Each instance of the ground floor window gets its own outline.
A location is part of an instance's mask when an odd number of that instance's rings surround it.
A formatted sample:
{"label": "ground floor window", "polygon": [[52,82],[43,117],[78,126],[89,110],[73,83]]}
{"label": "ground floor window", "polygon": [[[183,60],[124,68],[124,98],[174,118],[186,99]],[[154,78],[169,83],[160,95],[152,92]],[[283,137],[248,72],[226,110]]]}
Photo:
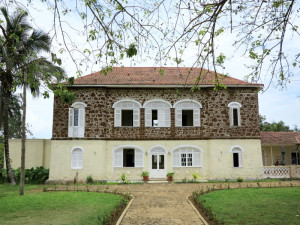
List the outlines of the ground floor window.
{"label": "ground floor window", "polygon": [[179,147],[179,148],[174,150],[173,153],[173,166],[176,167],[198,167],[202,166],[202,161],[201,156],[202,158],[201,150],[196,148],[190,147]]}
{"label": "ground floor window", "polygon": [[135,165],[135,150],[133,149],[123,149],[123,167],[134,167]]}
{"label": "ground floor window", "polygon": [[292,152],[291,155],[291,159],[292,165],[300,165],[300,152]]}
{"label": "ground floor window", "polygon": [[242,149],[238,147],[233,147],[231,151],[232,153],[233,167],[242,167]]}
{"label": "ground floor window", "polygon": [[71,168],[74,169],[82,169],[83,167],[83,149],[80,147],[74,147],[76,148],[72,148],[71,153]]}
{"label": "ground floor window", "polygon": [[136,146],[120,146],[120,147],[113,149],[113,163],[114,167],[143,167],[144,163],[144,151],[140,148]]}

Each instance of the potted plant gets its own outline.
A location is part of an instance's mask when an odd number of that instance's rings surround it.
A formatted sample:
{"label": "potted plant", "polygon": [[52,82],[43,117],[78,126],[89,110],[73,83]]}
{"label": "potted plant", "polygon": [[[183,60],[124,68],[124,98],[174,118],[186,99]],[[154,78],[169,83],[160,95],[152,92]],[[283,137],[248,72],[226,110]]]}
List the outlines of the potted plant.
{"label": "potted plant", "polygon": [[169,183],[173,181],[173,179],[174,173],[168,173],[167,175],[167,179]]}
{"label": "potted plant", "polygon": [[141,174],[142,178],[143,176],[143,181],[146,182],[148,182],[149,178],[149,172],[145,171],[144,170]]}

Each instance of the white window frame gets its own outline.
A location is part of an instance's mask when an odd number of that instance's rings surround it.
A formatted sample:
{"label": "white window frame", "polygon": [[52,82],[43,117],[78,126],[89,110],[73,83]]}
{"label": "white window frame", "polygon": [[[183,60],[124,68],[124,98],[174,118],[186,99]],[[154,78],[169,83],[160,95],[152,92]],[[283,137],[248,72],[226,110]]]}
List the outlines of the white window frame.
{"label": "white window frame", "polygon": [[[171,125],[171,115],[170,110],[172,107],[172,105],[168,102],[164,100],[160,99],[153,99],[145,102],[143,106],[145,113],[145,127],[170,127]],[[158,126],[152,126],[152,110],[157,110],[158,122]],[[164,118],[160,118],[161,115]]]}
{"label": "white window frame", "polygon": [[[123,99],[114,103],[112,108],[114,108],[114,126],[117,127],[140,127],[140,108],[142,108],[142,106],[138,101],[130,99]],[[122,126],[122,110],[133,110],[133,126]]]}
{"label": "white window frame", "polygon": [[[83,167],[83,161],[84,149],[80,146],[75,146],[70,150],[71,154],[71,169],[82,169]],[[80,158],[81,163],[80,165],[74,166],[73,167],[74,162],[73,164],[74,158],[74,151],[76,150],[80,150],[81,152],[81,160]]]}
{"label": "white window frame", "polygon": [[[85,131],[85,109],[87,106],[85,103],[81,102],[76,102],[71,105],[71,108],[69,108],[68,123],[68,137],[84,137]],[[74,109],[78,109],[78,126],[74,126],[74,118],[75,112],[74,114]]]}
{"label": "white window frame", "polygon": [[[173,167],[188,168],[194,168],[192,167],[198,168],[203,166],[203,151],[200,147],[191,145],[180,145],[182,146],[178,146],[171,151],[172,153],[172,165]],[[181,155],[185,153],[187,158],[187,154],[192,154],[192,166],[188,166],[186,160],[186,166],[182,166],[181,164],[182,160]],[[200,159],[198,160],[199,162],[198,166],[195,162],[195,156],[198,152]],[[179,153],[179,166],[175,158],[177,153],[178,155]]]}
{"label": "white window frame", "polygon": [[[113,167],[116,168],[144,168],[144,164],[145,156],[144,158],[145,152],[146,151],[142,148],[138,146],[132,145],[122,145],[117,147],[116,147],[112,150],[113,156]],[[123,149],[134,149],[135,151],[135,163],[134,167],[123,167]],[[121,163],[118,165],[117,166],[116,159],[116,155],[118,151],[122,151],[121,156],[121,160],[120,158]],[[143,158],[142,159],[140,163],[140,164],[136,162],[137,158],[137,154],[141,154],[139,155]],[[140,165],[138,167],[137,164],[139,164]]]}
{"label": "white window frame", "polygon": [[[241,147],[237,145],[235,146],[233,146],[230,151],[232,153],[231,156],[232,160],[232,164],[233,168],[242,168],[243,166],[243,155],[244,149]],[[238,167],[234,167],[234,162],[233,153],[238,153],[239,159],[239,165]]]}
{"label": "white window frame", "polygon": [[[173,108],[175,108],[175,127],[200,127],[201,125],[201,110],[202,106],[201,103],[195,100],[189,99],[183,99],[178,101],[174,104]],[[182,126],[182,110],[193,110],[193,126]]]}
{"label": "white window frame", "polygon": [[[233,127],[237,127],[241,126],[241,122],[240,109],[242,106],[240,103],[236,102],[231,102],[228,104],[229,110],[230,126]],[[238,125],[234,125],[234,122],[233,109],[237,109],[238,119]]]}

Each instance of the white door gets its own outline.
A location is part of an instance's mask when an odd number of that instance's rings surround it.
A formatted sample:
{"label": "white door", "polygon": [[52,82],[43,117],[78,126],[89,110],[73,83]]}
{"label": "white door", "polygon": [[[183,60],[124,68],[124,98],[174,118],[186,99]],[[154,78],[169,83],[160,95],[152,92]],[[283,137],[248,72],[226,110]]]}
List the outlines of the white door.
{"label": "white door", "polygon": [[166,160],[165,151],[162,149],[155,149],[151,151],[151,155],[150,170],[150,178],[166,178],[166,168],[165,170],[166,164]]}

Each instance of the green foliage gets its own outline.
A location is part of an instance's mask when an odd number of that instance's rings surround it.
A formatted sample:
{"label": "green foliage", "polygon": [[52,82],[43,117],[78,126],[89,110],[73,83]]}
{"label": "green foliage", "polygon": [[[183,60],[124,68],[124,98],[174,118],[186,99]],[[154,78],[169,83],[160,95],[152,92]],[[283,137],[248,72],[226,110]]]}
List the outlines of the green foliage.
{"label": "green foliage", "polygon": [[[19,187],[10,185],[0,185],[0,193],[4,191],[4,197],[0,197],[0,212],[1,224],[41,224],[41,221],[51,221],[51,224],[78,224],[91,225],[98,224],[97,216],[102,218],[108,215],[110,215],[117,206],[121,202],[123,197],[118,195],[113,194],[90,192],[59,192],[61,191],[51,192],[31,191],[29,190],[37,189],[41,190],[43,186],[31,186],[25,185],[26,195],[20,197],[18,194]],[[23,221],[25,217],[27,221]]]}
{"label": "green foliage", "polygon": [[103,217],[99,216],[98,217],[98,224],[104,225],[108,225],[115,224],[116,220],[117,219],[118,219],[120,213],[128,204],[131,198],[131,196],[127,193],[122,195],[122,199],[120,203],[116,205],[116,206],[110,214]]}
{"label": "green foliage", "polygon": [[[286,132],[293,131],[293,129],[289,129],[291,128],[282,121],[276,122],[274,122],[270,123],[266,121],[266,117],[261,115],[260,116],[260,130],[263,131],[271,131],[282,132]],[[298,130],[297,126],[295,126],[294,131],[296,131]]]}
{"label": "green foliage", "polygon": [[141,177],[148,176],[149,176],[149,172],[148,171],[144,171],[141,173]]}
{"label": "green foliage", "polygon": [[[46,181],[49,177],[49,169],[46,169],[42,167],[35,167],[37,168],[25,169],[25,183],[28,184],[45,184]],[[16,181],[18,183],[20,182],[20,178],[21,172],[20,168],[19,168],[15,170],[14,169],[12,170]],[[3,175],[2,180],[0,176],[0,182],[2,183],[7,182],[6,177],[6,170],[4,169],[2,169],[2,173]]]}
{"label": "green foliage", "polygon": [[137,50],[135,44],[130,44],[129,48],[126,50],[127,57],[130,58],[136,55],[137,55]]}
{"label": "green foliage", "polygon": [[169,174],[168,172],[166,176],[172,176],[173,178],[174,174],[175,173],[171,172]]}
{"label": "green foliage", "polygon": [[242,177],[238,177],[237,180],[237,182],[243,182],[243,178]]}
{"label": "green foliage", "polygon": [[95,183],[94,182],[94,181],[91,175],[89,175],[86,179],[86,183],[89,184]]}
{"label": "green foliage", "polygon": [[282,224],[282,220],[286,224],[299,224],[299,218],[295,215],[299,215],[299,211],[300,187],[287,187],[281,188],[275,187],[277,188],[259,188],[237,189],[225,189],[223,190],[200,194],[200,190],[195,196],[197,203],[199,203],[204,210],[208,209],[208,213],[213,220],[215,220],[216,224],[243,224],[247,225],[258,224],[264,225],[275,224]]}
{"label": "green foliage", "polygon": [[193,172],[191,173],[194,181],[195,181],[202,178],[203,177],[199,176],[201,175],[195,172]]}
{"label": "green foliage", "polygon": [[131,181],[130,181],[126,178],[126,174],[124,173],[122,173],[121,178],[122,183],[127,184],[131,183]]}

